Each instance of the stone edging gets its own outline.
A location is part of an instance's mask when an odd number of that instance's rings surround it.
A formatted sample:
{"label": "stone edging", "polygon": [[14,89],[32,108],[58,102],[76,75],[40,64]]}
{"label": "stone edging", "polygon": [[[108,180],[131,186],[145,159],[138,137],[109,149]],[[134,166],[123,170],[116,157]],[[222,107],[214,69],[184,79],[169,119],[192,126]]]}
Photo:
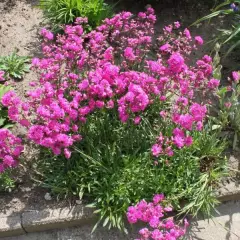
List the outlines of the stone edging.
{"label": "stone edging", "polygon": [[[64,228],[83,225],[95,222],[96,218],[91,209],[87,208],[82,205],[76,205],[71,208],[67,207],[63,208],[51,209],[45,209],[41,211],[36,210],[26,211],[17,214],[4,217],[0,217],[0,237],[14,236],[28,233],[48,230],[60,228]],[[233,182],[224,186],[219,190],[219,194],[218,199],[223,202],[234,200],[240,200],[240,188],[236,186]]]}
{"label": "stone edging", "polygon": [[3,237],[14,236],[34,232],[49,230],[53,229],[70,227],[82,225],[94,222],[95,218],[92,210],[81,205],[76,205],[71,208],[65,207],[66,208],[49,209],[45,209],[41,211],[34,210],[30,211],[25,211],[21,213],[14,215],[4,217],[0,217],[0,238]]}

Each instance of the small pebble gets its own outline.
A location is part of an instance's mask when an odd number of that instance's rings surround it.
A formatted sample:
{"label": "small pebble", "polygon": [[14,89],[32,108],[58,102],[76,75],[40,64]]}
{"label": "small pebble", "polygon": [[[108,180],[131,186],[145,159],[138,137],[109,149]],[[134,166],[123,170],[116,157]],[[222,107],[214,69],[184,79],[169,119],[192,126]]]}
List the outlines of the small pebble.
{"label": "small pebble", "polygon": [[45,200],[49,201],[53,199],[52,198],[50,194],[51,193],[46,193],[45,196],[44,195]]}
{"label": "small pebble", "polygon": [[82,201],[80,200],[76,200],[76,204],[79,205],[83,204],[82,203]]}

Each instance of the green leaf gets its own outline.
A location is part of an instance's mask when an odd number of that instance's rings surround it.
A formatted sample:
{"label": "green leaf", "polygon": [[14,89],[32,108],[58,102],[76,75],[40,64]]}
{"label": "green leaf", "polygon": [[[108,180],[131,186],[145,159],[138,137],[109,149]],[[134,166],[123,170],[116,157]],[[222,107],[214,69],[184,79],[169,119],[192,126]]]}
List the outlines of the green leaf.
{"label": "green leaf", "polygon": [[225,56],[225,57],[229,55],[236,47],[240,45],[240,40],[239,40],[231,46],[228,50]]}
{"label": "green leaf", "polygon": [[6,119],[7,118],[0,118],[0,127],[3,125]]}
{"label": "green leaf", "polygon": [[11,87],[10,86],[0,85],[0,100],[4,94],[11,90]]}
{"label": "green leaf", "polygon": [[224,41],[224,44],[231,40],[233,38],[240,33],[240,25],[238,28],[234,30],[234,32],[229,36],[231,37],[227,38],[228,39]]}
{"label": "green leaf", "polygon": [[103,225],[104,228],[108,223],[109,221],[109,215],[108,218],[107,216],[104,222]]}
{"label": "green leaf", "polygon": [[213,125],[212,128],[212,130],[215,130],[221,128],[221,125]]}
{"label": "green leaf", "polygon": [[218,67],[214,69],[213,73],[213,77],[216,79],[222,80],[221,79],[221,73],[222,65],[219,65]]}
{"label": "green leaf", "polygon": [[228,14],[234,11],[228,10],[218,10],[220,11],[216,11],[208,15],[201,18],[194,22],[191,26],[195,25],[201,22],[212,18],[217,16],[221,14]]}

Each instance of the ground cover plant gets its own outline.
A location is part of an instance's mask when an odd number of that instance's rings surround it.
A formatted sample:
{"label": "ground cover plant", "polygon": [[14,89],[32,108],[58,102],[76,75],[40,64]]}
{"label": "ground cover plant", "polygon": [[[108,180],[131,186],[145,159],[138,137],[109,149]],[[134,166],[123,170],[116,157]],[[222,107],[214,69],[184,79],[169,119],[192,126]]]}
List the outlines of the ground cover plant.
{"label": "ground cover plant", "polygon": [[[87,18],[77,18],[74,25],[65,25],[64,34],[55,36],[45,28],[40,32],[43,37],[43,59],[34,58],[32,63],[39,75],[39,80],[30,84],[32,89],[27,92],[26,100],[21,100],[12,90],[4,95],[1,102],[8,110],[9,118],[25,127],[27,131],[27,138],[42,148],[42,156],[36,167],[44,184],[56,193],[68,196],[74,194],[88,199],[96,209],[104,226],[124,228],[123,218],[129,205],[138,203],[141,199],[151,200],[154,194],[162,192],[166,195],[166,200],[175,205],[180,212],[196,214],[200,210],[209,215],[217,201],[213,189],[225,169],[225,159],[221,156],[225,146],[224,140],[219,138],[219,129],[214,129],[209,115],[212,104],[208,99],[217,94],[219,83],[211,56],[205,55],[193,65],[190,64],[190,54],[203,44],[203,40],[200,36],[192,37],[188,29],[182,29],[179,22],[166,26],[160,36],[155,36],[154,29],[156,18],[153,8],[148,8],[146,12],[141,12],[136,16],[128,12],[123,12],[110,19],[104,20],[103,24],[87,34],[84,30],[87,23]],[[188,203],[181,209],[180,200],[184,200]]]}
{"label": "ground cover plant", "polygon": [[30,59],[29,57],[20,56],[15,52],[14,52],[8,56],[0,56],[0,81],[4,81],[10,79],[8,78],[21,79],[26,72],[29,72],[29,67],[30,67],[29,63]]}
{"label": "ground cover plant", "polygon": [[74,23],[75,19],[78,17],[87,17],[89,24],[89,29],[94,28],[99,25],[106,18],[112,15],[112,6],[108,5],[102,0],[40,0],[40,6],[44,14],[46,19],[51,25],[53,30],[56,31],[60,30],[61,25]]}

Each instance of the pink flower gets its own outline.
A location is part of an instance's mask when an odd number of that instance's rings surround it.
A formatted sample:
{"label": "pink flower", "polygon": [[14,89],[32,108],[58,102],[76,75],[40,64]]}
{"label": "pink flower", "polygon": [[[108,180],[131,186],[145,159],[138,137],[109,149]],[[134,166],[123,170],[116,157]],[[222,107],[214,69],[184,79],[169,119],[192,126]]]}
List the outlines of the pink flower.
{"label": "pink flower", "polygon": [[200,121],[198,122],[197,123],[196,129],[199,131],[202,131],[203,125],[204,124]]}
{"label": "pink flower", "polygon": [[70,159],[71,155],[71,151],[67,148],[64,149],[64,154],[67,159]]}
{"label": "pink flower", "polygon": [[238,82],[240,80],[240,76],[238,72],[234,71],[232,73],[232,77],[235,82]]}
{"label": "pink flower", "polygon": [[136,57],[134,54],[133,49],[131,47],[127,47],[124,51],[124,55],[126,58],[127,59],[131,61],[134,61]]}
{"label": "pink flower", "polygon": [[174,73],[178,73],[182,70],[184,63],[184,59],[179,53],[175,53],[173,54],[172,54],[168,61],[169,67],[170,70]]}
{"label": "pink flower", "polygon": [[220,81],[216,79],[210,79],[209,83],[208,81],[208,86],[210,89],[214,89],[218,87],[220,83]]}
{"label": "pink flower", "polygon": [[211,63],[212,62],[212,58],[210,56],[206,55],[203,57],[203,60],[207,63]]}
{"label": "pink flower", "polygon": [[160,99],[160,101],[166,101],[167,97],[166,99],[166,96],[161,96]]}
{"label": "pink flower", "polygon": [[187,146],[191,146],[193,143],[193,138],[191,136],[187,136],[185,139],[185,145]]}
{"label": "pink flower", "polygon": [[134,124],[138,125],[141,121],[141,117],[140,116],[136,116],[138,117],[134,118]]}
{"label": "pink flower", "polygon": [[4,79],[5,72],[1,70],[0,71],[0,81],[5,81],[5,77]]}
{"label": "pink flower", "polygon": [[165,207],[164,210],[166,212],[171,212],[173,210],[172,207]]}
{"label": "pink flower", "polygon": [[180,115],[178,122],[181,126],[187,130],[192,130],[192,126],[194,119],[190,114],[186,114],[184,115]]}
{"label": "pink flower", "polygon": [[167,44],[162,45],[160,48],[161,51],[168,51],[171,46],[171,45],[167,43]]}
{"label": "pink flower", "polygon": [[174,228],[175,225],[172,219],[168,220],[167,220],[165,224],[165,227],[168,229]]}
{"label": "pink flower", "polygon": [[151,232],[146,228],[144,228],[140,230],[139,233],[143,239],[148,239],[151,234]]}
{"label": "pink flower", "polygon": [[183,147],[185,143],[185,139],[179,135],[177,135],[173,137],[173,141],[175,145],[179,148],[182,148]]}
{"label": "pink flower", "polygon": [[195,39],[196,44],[201,45],[203,45],[204,41],[203,40],[200,36],[196,36]]}
{"label": "pink flower", "polygon": [[40,33],[41,35],[48,40],[53,40],[54,38],[54,37],[53,33],[44,28],[40,31]]}
{"label": "pink flower", "polygon": [[4,166],[5,164],[7,167],[11,167],[14,166],[15,162],[15,161],[12,156],[6,155],[3,159]]}
{"label": "pink flower", "polygon": [[184,35],[185,35],[187,39],[191,39],[191,35],[189,30],[186,28],[184,31]]}
{"label": "pink flower", "polygon": [[180,28],[181,24],[180,25],[179,21],[176,21],[175,23],[174,21],[174,25],[176,29]]}
{"label": "pink flower", "polygon": [[195,121],[201,121],[205,118],[207,111],[206,105],[204,105],[202,106],[197,103],[193,103],[195,104],[192,104],[190,108],[190,112],[192,115]]}
{"label": "pink flower", "polygon": [[160,222],[159,218],[156,216],[154,216],[150,219],[149,224],[152,228],[157,228]]}
{"label": "pink flower", "polygon": [[159,229],[155,229],[154,232],[153,230],[151,236],[153,240],[163,240],[164,238],[163,234]]}
{"label": "pink flower", "polygon": [[162,118],[166,118],[167,114],[167,112],[166,111],[162,111],[161,110],[160,115]]}
{"label": "pink flower", "polygon": [[153,201],[153,202],[155,205],[158,204],[158,203],[163,201],[165,197],[164,198],[164,194],[156,194],[155,196],[154,194]]}
{"label": "pink flower", "polygon": [[174,153],[171,147],[167,147],[165,151],[168,156],[171,157],[175,154]]}
{"label": "pink flower", "polygon": [[153,156],[158,157],[162,152],[162,147],[160,145],[156,144],[155,143],[152,147],[151,151],[152,151]]}
{"label": "pink flower", "polygon": [[171,33],[173,29],[173,26],[171,25],[164,27],[164,30],[168,32],[169,33]]}
{"label": "pink flower", "polygon": [[225,105],[225,107],[229,109],[231,108],[232,104],[231,102],[227,102],[223,104]]}

